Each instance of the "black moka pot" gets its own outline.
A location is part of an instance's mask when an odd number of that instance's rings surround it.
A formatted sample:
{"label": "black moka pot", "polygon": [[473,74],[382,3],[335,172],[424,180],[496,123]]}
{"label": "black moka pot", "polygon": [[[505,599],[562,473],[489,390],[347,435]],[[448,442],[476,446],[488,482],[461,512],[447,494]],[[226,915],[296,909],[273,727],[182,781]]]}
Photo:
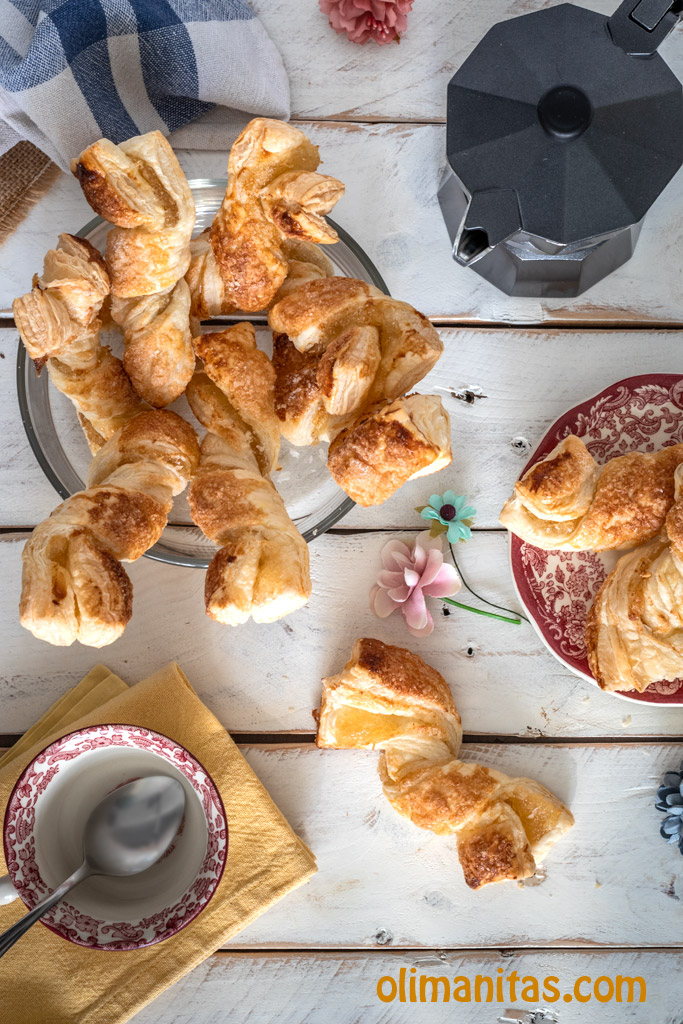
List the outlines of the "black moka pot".
{"label": "black moka pot", "polygon": [[631,258],[644,215],[683,162],[683,92],[680,82],[656,51],[678,20],[683,0],[626,0],[611,18],[566,3],[497,24],[486,35],[450,81],[448,89],[447,151],[450,168],[439,191],[439,202],[452,240],[454,258],[511,295],[561,297],[576,296]]}

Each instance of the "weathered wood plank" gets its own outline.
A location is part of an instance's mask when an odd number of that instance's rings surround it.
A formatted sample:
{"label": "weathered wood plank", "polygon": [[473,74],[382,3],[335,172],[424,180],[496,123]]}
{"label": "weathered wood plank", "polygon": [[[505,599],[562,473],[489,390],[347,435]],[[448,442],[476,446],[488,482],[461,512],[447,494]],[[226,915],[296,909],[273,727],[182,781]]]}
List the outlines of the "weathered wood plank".
{"label": "weathered wood plank", "polygon": [[[440,475],[410,482],[382,506],[372,509],[355,508],[339,525],[343,528],[373,529],[422,526],[414,506],[423,505],[430,493],[451,488],[466,494],[477,509],[477,526],[497,529],[499,512],[529,455],[553,421],[570,408],[622,377],[650,372],[683,372],[683,332],[609,330],[595,331],[462,328],[440,330],[446,349],[435,369],[419,384],[419,391],[440,393],[451,418],[454,462]],[[51,511],[57,499],[28,445],[15,398],[16,331],[0,331],[0,388],[9,398],[0,409],[0,433],[5,447],[0,475],[0,526],[32,526]],[[63,441],[69,451],[81,449],[88,456],[76,418],[68,401],[53,391],[54,404],[66,431],[72,431],[73,441]],[[484,395],[467,402],[467,393]]]}
{"label": "weathered wood plank", "polygon": [[[683,323],[683,282],[679,273],[683,228],[680,175],[648,213],[633,260],[576,300],[515,299],[505,296],[471,271],[456,266],[451,259],[449,240],[435,196],[445,164],[445,130],[443,126],[396,124],[361,124],[313,122],[303,125],[320,148],[325,170],[343,179],[347,192],[335,210],[335,217],[376,263],[393,294],[417,307],[427,315],[464,322],[543,323]],[[10,307],[12,298],[28,289],[33,274],[40,269],[45,250],[55,243],[59,231],[78,231],[93,216],[73,178],[63,174],[0,250],[0,315]],[[224,152],[180,151],[180,160],[189,177],[225,177],[226,160]]]}
{"label": "weathered wood plank", "polygon": [[[212,621],[203,612],[203,571],[173,567],[143,559],[127,568],[135,588],[134,615],[122,639],[98,652],[78,645],[61,652],[29,635],[18,623],[22,539],[0,542],[0,638],[2,686],[0,733],[22,732],[97,660],[103,660],[130,683],[139,680],[175,656],[202,698],[226,726],[236,732],[313,731],[312,711],[319,703],[321,677],[340,671],[357,636],[368,635],[410,647],[441,672],[451,684],[467,733],[516,736],[676,736],[683,733],[683,709],[627,703],[568,673],[545,649],[530,625],[513,626],[455,609],[446,618],[435,601],[431,603],[437,628],[430,637],[419,639],[408,635],[399,612],[382,621],[369,610],[368,595],[380,566],[379,553],[389,534],[361,534],[354,536],[326,535],[311,545],[313,595],[307,607],[286,619],[270,625],[247,624],[234,630]],[[507,544],[503,534],[478,533],[465,550],[461,563],[486,596],[500,604],[515,607],[507,560]]]}
{"label": "weathered wood plank", "polygon": [[375,753],[356,751],[245,749],[248,760],[298,834],[308,843],[318,859],[319,872],[311,881],[246,929],[231,945],[267,947],[421,946],[438,947],[594,946],[681,946],[681,899],[683,895],[680,854],[658,836],[660,816],[652,804],[661,773],[679,763],[683,748],[679,745],[620,746],[468,745],[467,757],[511,774],[539,779],[569,804],[576,818],[575,828],[554,847],[534,885],[501,884],[473,892],[464,885],[453,841],[418,829],[395,813],[381,793]]}
{"label": "weathered wood plank", "polygon": [[[373,42],[360,47],[343,36],[337,36],[315,5],[293,4],[287,0],[255,0],[253,5],[282,54],[290,78],[293,116],[308,118],[335,118],[347,120],[439,120],[445,118],[447,84],[453,74],[488,30],[498,21],[554,5],[563,0],[499,0],[495,3],[473,3],[468,0],[420,0],[409,14],[408,28],[399,45],[377,47]],[[680,25],[659,50],[679,76],[683,74],[683,53],[680,43],[682,30]],[[579,0],[577,5],[610,15],[617,5],[614,0]]]}
{"label": "weathered wood plank", "polygon": [[[502,1017],[530,1024],[532,1011],[546,1008],[547,1014],[535,1018],[532,1024],[583,1024],[591,1013],[604,1024],[622,1024],[626,1015],[633,1024],[672,1023],[680,1020],[680,994],[675,980],[683,967],[681,952],[488,951],[457,954],[446,952],[377,952],[370,953],[215,954],[133,1018],[136,1024],[224,1024],[227,1006],[232,1024],[327,1024],[331,1019],[340,1024],[429,1024],[435,1021],[467,1019],[468,1024],[493,1024]],[[406,983],[406,1002],[382,1003],[376,993],[378,979],[388,976],[399,980],[402,967],[408,980],[414,967],[418,976],[446,976],[453,988],[456,976],[468,978],[473,991],[477,975],[505,979],[502,1002],[472,1002],[464,1006],[452,1003],[450,1007],[410,1001],[409,979]],[[578,978],[615,978],[641,977],[645,983],[645,1001],[627,1004],[627,986],[623,983],[623,1002],[600,1003],[593,998],[587,1004],[576,1001],[573,988]],[[571,995],[573,1000],[523,1002],[521,980],[512,1001],[509,980],[512,972],[539,980],[542,992],[544,978],[556,978],[560,996]],[[578,991],[581,996],[589,993],[593,986],[583,980]],[[639,1000],[640,985],[634,983],[634,999]],[[426,999],[431,999],[431,984],[426,983]],[[606,994],[609,985],[603,981],[599,990]],[[439,1000],[443,999],[444,985],[439,985]],[[391,992],[391,984],[385,983],[383,991]],[[488,986],[482,982],[484,1000]],[[419,1000],[419,981],[415,991]]]}

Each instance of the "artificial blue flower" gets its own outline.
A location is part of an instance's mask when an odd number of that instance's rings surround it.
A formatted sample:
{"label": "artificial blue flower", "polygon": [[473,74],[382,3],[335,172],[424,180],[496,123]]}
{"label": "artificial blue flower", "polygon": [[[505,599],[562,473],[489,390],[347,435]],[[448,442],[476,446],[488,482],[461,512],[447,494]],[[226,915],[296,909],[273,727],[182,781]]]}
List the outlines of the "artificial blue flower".
{"label": "artificial blue flower", "polygon": [[468,505],[466,497],[457,495],[451,490],[447,490],[443,495],[435,494],[430,496],[428,505],[418,508],[422,518],[432,521],[431,532],[435,534],[446,532],[449,543],[469,540],[471,536],[472,517],[476,514],[476,509]]}

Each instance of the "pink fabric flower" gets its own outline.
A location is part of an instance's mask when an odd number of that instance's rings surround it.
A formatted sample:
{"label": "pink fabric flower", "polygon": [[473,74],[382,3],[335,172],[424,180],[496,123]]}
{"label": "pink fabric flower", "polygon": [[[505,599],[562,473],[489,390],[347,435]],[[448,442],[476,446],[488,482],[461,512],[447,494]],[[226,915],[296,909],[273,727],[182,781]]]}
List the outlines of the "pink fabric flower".
{"label": "pink fabric flower", "polygon": [[381,44],[398,41],[407,28],[407,16],[412,8],[413,0],[319,0],[319,5],[322,12],[328,16],[331,25],[337,33],[345,33],[352,42],[363,44],[372,38],[376,43]]}
{"label": "pink fabric flower", "polygon": [[433,631],[434,623],[425,601],[425,595],[439,598],[452,596],[460,590],[461,580],[454,566],[444,562],[441,536],[431,537],[429,531],[419,533],[412,548],[398,540],[392,540],[384,546],[381,556],[384,567],[370,596],[371,607],[378,616],[384,618],[401,608],[408,630],[416,636],[427,636]]}

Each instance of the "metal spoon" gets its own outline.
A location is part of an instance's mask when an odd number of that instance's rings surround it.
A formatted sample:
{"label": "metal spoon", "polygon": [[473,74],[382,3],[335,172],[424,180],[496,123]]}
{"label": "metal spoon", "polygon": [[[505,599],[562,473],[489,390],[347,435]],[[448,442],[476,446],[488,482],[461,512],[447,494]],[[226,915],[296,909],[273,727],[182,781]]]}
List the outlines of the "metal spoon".
{"label": "metal spoon", "polygon": [[30,927],[73,888],[91,875],[125,876],[140,873],[156,863],[167,850],[176,835],[184,814],[185,796],[183,787],[178,780],[165,776],[150,776],[127,784],[113,791],[95,807],[85,824],[83,846],[84,860],[80,867],[22,918],[0,936],[0,957],[4,954]]}

